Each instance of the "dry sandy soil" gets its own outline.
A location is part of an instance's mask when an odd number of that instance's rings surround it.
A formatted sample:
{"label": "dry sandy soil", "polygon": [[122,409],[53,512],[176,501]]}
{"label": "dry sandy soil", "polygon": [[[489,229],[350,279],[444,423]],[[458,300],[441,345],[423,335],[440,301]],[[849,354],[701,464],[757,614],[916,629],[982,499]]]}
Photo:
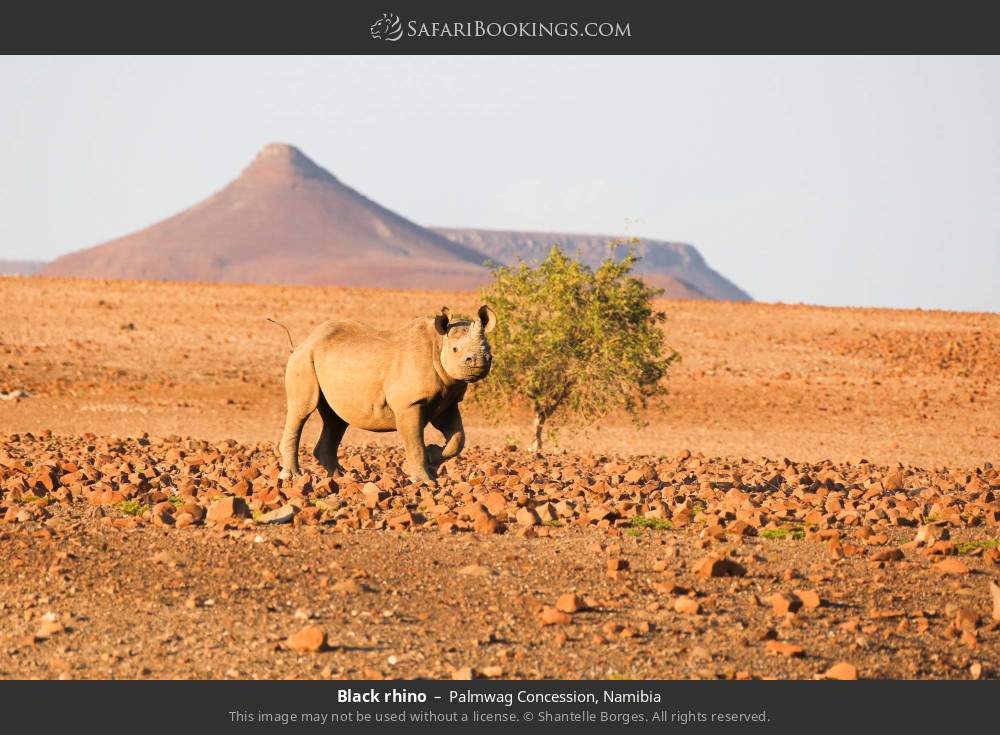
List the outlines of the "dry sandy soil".
{"label": "dry sandy soil", "polygon": [[528,422],[513,414],[509,425],[493,426],[466,409],[471,449],[442,469],[438,488],[415,487],[402,478],[396,436],[349,432],[343,454],[347,475],[325,479],[309,456],[304,477],[289,485],[279,484],[272,442],[280,432],[285,335],[264,317],[282,319],[299,340],[320,320],[343,315],[382,325],[450,308],[471,313],[477,302],[473,294],[11,278],[0,279],[0,433],[0,669],[2,677],[624,677],[816,677],[830,671],[868,677],[1000,677],[1000,565],[1000,494],[999,315],[666,301],[668,340],[684,357],[670,377],[670,396],[651,410],[642,429],[621,418],[599,428],[562,430],[544,458],[522,451]]}

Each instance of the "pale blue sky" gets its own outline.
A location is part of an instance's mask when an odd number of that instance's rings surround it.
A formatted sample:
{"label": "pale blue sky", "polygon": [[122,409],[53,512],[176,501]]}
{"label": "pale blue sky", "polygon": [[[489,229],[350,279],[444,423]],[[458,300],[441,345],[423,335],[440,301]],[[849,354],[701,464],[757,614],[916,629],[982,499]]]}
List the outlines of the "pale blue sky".
{"label": "pale blue sky", "polygon": [[420,224],[609,233],[625,232],[694,243],[714,267],[760,300],[1000,311],[1000,58],[601,57],[0,58],[0,259],[46,259],[141,228],[197,202],[229,182],[267,141],[291,142],[351,186]]}

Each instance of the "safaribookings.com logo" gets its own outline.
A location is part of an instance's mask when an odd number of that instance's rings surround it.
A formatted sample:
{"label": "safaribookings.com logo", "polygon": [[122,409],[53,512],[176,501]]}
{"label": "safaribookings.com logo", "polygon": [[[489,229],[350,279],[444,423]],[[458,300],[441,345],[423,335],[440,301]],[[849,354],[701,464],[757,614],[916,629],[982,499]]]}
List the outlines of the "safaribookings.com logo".
{"label": "safaribookings.com logo", "polygon": [[370,32],[373,39],[387,41],[397,41],[402,37],[403,33],[402,25],[399,16],[392,13],[383,13],[381,18],[370,27]]}
{"label": "safaribookings.com logo", "polygon": [[393,13],[384,13],[370,28],[371,37],[376,40],[394,42],[405,36],[409,38],[575,38],[631,38],[630,23],[623,21],[591,21],[499,22],[476,20],[471,21],[429,22],[410,20],[404,25],[399,16]]}

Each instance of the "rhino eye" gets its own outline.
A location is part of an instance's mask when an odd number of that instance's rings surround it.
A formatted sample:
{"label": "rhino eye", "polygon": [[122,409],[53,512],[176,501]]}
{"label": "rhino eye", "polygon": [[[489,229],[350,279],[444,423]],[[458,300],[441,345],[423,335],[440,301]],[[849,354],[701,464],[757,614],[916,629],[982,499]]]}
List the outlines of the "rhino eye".
{"label": "rhino eye", "polygon": [[457,347],[453,347],[453,352],[457,352]]}

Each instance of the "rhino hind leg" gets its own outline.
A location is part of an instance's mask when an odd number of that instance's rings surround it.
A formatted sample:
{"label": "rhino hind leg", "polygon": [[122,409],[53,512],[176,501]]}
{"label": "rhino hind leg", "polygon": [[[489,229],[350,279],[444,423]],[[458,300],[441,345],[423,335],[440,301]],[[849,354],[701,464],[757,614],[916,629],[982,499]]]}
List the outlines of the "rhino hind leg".
{"label": "rhino hind leg", "polygon": [[280,443],[281,463],[282,468],[278,479],[287,480],[300,472],[298,457],[298,449],[302,430],[311,411],[303,416],[300,411],[293,411],[291,407],[286,412],[285,425]]}
{"label": "rhino hind leg", "polygon": [[338,448],[348,425],[329,405],[324,396],[320,393],[318,404],[318,409],[323,422],[323,428],[313,453],[316,458],[328,473],[332,475],[343,471],[338,462]]}
{"label": "rhino hind leg", "polygon": [[298,450],[302,430],[308,418],[317,407],[320,396],[319,386],[310,360],[305,356],[294,352],[288,363],[285,380],[287,405],[284,428],[279,447],[281,458],[281,471],[278,479],[287,480],[299,473]]}

